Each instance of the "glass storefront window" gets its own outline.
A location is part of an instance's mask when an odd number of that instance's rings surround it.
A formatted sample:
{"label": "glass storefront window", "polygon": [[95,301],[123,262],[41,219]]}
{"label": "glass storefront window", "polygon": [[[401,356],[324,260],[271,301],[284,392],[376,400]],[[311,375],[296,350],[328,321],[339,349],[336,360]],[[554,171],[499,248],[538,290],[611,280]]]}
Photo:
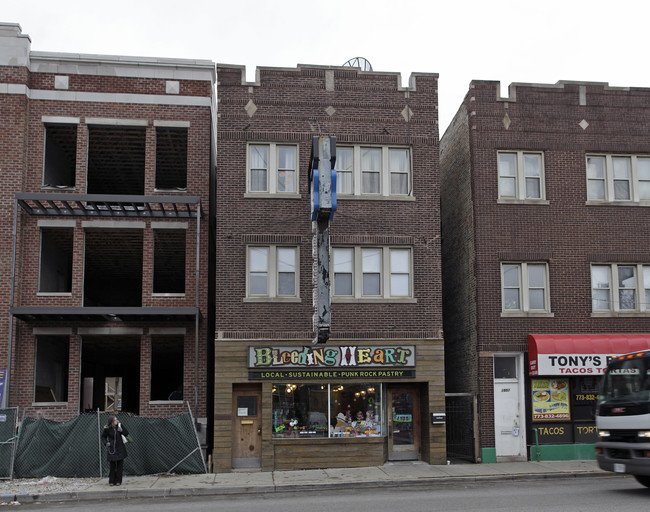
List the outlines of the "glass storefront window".
{"label": "glass storefront window", "polygon": [[383,435],[383,417],[381,407],[381,384],[351,384],[332,384],[330,390],[331,395],[330,412],[333,428],[330,437],[375,437]]}
{"label": "glass storefront window", "polygon": [[273,437],[278,438],[335,437],[378,437],[384,435],[381,385],[360,383],[346,384],[304,384],[282,383],[273,385]]}
{"label": "glass storefront window", "polygon": [[273,384],[272,392],[273,396],[273,437],[328,437],[328,424],[327,414],[328,394],[328,386],[319,384]]}

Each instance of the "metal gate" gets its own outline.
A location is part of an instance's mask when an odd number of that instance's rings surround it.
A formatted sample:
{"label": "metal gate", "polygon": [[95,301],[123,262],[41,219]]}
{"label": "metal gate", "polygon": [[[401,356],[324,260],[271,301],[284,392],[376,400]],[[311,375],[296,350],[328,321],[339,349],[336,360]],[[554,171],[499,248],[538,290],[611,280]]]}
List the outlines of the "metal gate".
{"label": "metal gate", "polygon": [[478,458],[478,426],[477,399],[475,394],[469,393],[446,393],[446,415],[447,423],[446,427],[447,439],[447,460],[458,459],[467,460],[473,462],[480,462],[480,458]]}
{"label": "metal gate", "polygon": [[15,455],[15,448],[17,437],[17,424],[18,408],[9,408],[7,409],[0,409],[0,479],[10,479],[12,475]]}

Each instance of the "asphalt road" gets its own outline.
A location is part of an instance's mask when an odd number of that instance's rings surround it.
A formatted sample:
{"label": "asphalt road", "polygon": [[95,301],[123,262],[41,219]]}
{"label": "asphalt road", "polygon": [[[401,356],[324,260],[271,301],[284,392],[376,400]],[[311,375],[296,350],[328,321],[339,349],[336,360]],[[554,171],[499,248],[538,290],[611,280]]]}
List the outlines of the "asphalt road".
{"label": "asphalt road", "polygon": [[123,500],[94,502],[38,503],[22,505],[20,510],[76,510],[90,512],[105,512],[108,507],[125,512],[159,512],[163,511],[186,512],[226,512],[340,512],[346,511],[363,512],[422,512],[426,511],[467,512],[475,511],[524,512],[560,511],[564,512],[625,510],[625,512],[646,511],[650,510],[650,489],[640,486],[632,477],[609,476],[562,479],[540,479],[521,481],[463,484],[434,485],[428,488],[421,487],[386,489],[362,487],[357,491],[278,493],[229,497],[200,497]]}

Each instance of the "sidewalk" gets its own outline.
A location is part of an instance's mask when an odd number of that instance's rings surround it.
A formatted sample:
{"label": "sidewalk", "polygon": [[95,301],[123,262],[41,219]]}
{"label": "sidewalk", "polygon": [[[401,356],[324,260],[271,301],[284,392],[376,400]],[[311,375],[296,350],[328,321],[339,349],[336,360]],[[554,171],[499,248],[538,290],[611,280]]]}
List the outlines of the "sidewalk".
{"label": "sidewalk", "polygon": [[547,478],[566,478],[613,475],[599,469],[594,460],[584,461],[557,461],[472,464],[431,465],[421,462],[398,462],[376,467],[289,471],[257,472],[242,472],[190,475],[159,475],[124,477],[123,484],[118,487],[109,486],[106,478],[68,479],[51,477],[39,480],[0,480],[0,503],[23,503],[160,497],[202,495],[229,495],[257,493],[287,492],[341,489],[356,489],[361,482],[377,487],[398,487],[432,485],[466,482],[499,481]]}

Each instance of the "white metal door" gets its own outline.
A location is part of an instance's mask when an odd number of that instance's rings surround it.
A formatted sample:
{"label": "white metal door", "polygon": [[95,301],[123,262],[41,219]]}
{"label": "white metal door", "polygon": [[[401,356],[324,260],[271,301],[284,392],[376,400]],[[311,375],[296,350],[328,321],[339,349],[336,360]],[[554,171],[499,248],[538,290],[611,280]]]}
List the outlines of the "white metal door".
{"label": "white metal door", "polygon": [[495,441],[495,448],[497,461],[519,460],[526,460],[525,445],[525,429],[523,409],[523,395],[521,373],[521,358],[517,356],[495,356],[494,395]]}

